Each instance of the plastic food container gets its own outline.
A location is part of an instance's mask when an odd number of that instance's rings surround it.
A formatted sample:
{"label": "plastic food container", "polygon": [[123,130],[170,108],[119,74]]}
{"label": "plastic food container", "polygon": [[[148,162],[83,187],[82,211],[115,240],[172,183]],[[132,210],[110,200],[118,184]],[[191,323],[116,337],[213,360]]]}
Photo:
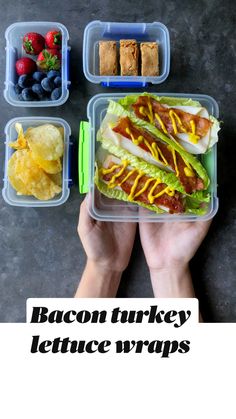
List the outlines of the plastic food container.
{"label": "plastic food container", "polygon": [[[117,87],[145,87],[148,83],[157,84],[164,82],[169,73],[170,65],[170,46],[169,33],[167,27],[163,24],[159,22],[147,23],[119,23],[111,22],[91,21],[86,27],[84,32],[83,47],[83,68],[85,76],[88,80],[94,83],[100,83],[104,86]],[[120,39],[136,39],[138,43],[143,42],[157,42],[159,46],[160,75],[156,77],[130,76],[99,76],[99,41],[114,40],[118,43]]]}
{"label": "plastic food container", "polygon": [[[89,211],[91,216],[95,219],[103,221],[143,221],[147,222],[180,221],[195,221],[199,219],[206,220],[213,218],[218,209],[217,184],[217,145],[214,145],[212,149],[207,153],[200,156],[201,162],[207,170],[211,183],[210,182],[209,190],[211,197],[207,213],[203,216],[187,214],[158,214],[151,211],[147,210],[140,215],[139,210],[140,207],[136,204],[120,201],[106,197],[99,192],[94,184],[95,164],[95,156],[96,150],[100,145],[96,140],[96,134],[105,115],[109,99],[117,100],[132,93],[119,93],[115,94],[100,94],[93,97],[88,104],[87,111],[88,122],[81,122],[79,143],[79,176],[80,192],[85,193],[90,192],[91,198],[89,201]],[[200,102],[208,111],[212,115],[218,118],[219,114],[219,109],[217,103],[211,96],[192,94],[153,93],[159,96],[180,97],[187,97]]]}
{"label": "plastic food container", "polygon": [[[70,127],[66,121],[60,118],[44,117],[20,117],[9,120],[5,128],[6,139],[5,146],[5,156],[4,179],[4,184],[2,194],[4,199],[9,205],[27,207],[47,207],[58,206],[66,202],[70,193],[70,186],[71,182],[70,175],[70,141],[71,131]],[[8,146],[9,142],[13,141],[18,137],[15,128],[15,122],[22,124],[24,132],[29,127],[35,127],[44,124],[49,123],[59,127],[64,127],[64,151],[63,160],[62,183],[62,192],[52,199],[45,201],[41,201],[32,196],[18,195],[14,188],[13,189],[8,180],[7,174],[8,162],[11,156],[15,151]]]}
{"label": "plastic food container", "polygon": [[[6,43],[6,75],[4,95],[5,98],[8,103],[14,106],[29,107],[46,107],[59,106],[67,101],[69,94],[69,87],[70,83],[69,78],[69,57],[70,47],[68,46],[69,34],[65,26],[60,23],[54,22],[18,22],[11,25],[7,28],[5,33]],[[45,35],[48,31],[56,28],[62,32],[61,65],[62,91],[61,97],[57,100],[27,101],[20,101],[15,93],[14,86],[17,81],[17,76],[15,68],[15,64],[18,58],[25,56],[36,59],[36,56],[31,56],[25,52],[22,45],[22,41],[25,34],[32,31]]]}

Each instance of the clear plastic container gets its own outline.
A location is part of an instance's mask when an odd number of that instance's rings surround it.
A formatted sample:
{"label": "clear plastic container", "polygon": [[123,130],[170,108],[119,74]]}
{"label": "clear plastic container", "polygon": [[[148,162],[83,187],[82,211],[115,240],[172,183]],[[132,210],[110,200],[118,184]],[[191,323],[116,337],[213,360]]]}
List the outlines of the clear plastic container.
{"label": "clear plastic container", "polygon": [[[5,128],[6,141],[5,144],[5,155],[4,178],[4,184],[2,194],[4,199],[9,205],[27,207],[47,207],[58,206],[66,202],[70,193],[70,189],[69,187],[71,182],[70,175],[70,141],[71,131],[70,127],[66,121],[60,118],[46,117],[18,117],[10,120],[7,124]],[[52,199],[45,201],[39,200],[32,196],[21,195],[17,195],[17,192],[13,189],[8,180],[7,174],[8,162],[11,156],[15,151],[8,146],[9,142],[16,140],[17,134],[15,127],[16,122],[22,124],[24,132],[29,127],[34,127],[48,123],[64,128],[64,151],[63,160],[62,183],[62,192]]]}
{"label": "clear plastic container", "polygon": [[[69,88],[70,84],[69,77],[69,59],[70,47],[68,46],[69,34],[65,26],[60,23],[54,22],[18,22],[11,25],[7,28],[5,33],[6,43],[6,74],[4,96],[7,102],[13,106],[28,107],[46,107],[59,106],[66,102],[69,96]],[[18,99],[14,89],[18,77],[16,73],[15,64],[18,59],[24,56],[30,57],[36,60],[37,56],[31,56],[24,51],[22,44],[23,37],[28,32],[36,32],[45,35],[48,31],[56,28],[62,32],[61,65],[62,91],[61,97],[57,100],[27,101],[21,101]]]}
{"label": "clear plastic container", "polygon": [[[213,218],[218,209],[217,184],[217,145],[214,145],[209,152],[199,156],[203,165],[207,170],[211,182],[209,189],[211,197],[207,212],[204,216],[200,216],[187,214],[158,214],[148,210],[140,214],[139,205],[108,198],[101,194],[97,189],[94,183],[95,165],[95,157],[96,149],[101,145],[96,142],[96,134],[106,113],[109,99],[117,100],[132,93],[119,93],[115,94],[100,94],[93,97],[88,104],[87,111],[87,115],[89,122],[83,122],[80,129],[79,171],[80,179],[80,192],[90,192],[91,196],[89,203],[89,212],[94,219],[105,221],[143,221],[147,222],[180,221],[195,221],[199,219],[206,220]],[[154,93],[159,96],[180,97],[187,97],[198,101],[207,109],[209,113],[217,118],[219,115],[219,109],[217,103],[212,97],[205,95],[192,94]]]}
{"label": "clear plastic container", "polygon": [[[166,26],[160,22],[146,23],[123,23],[111,22],[91,21],[86,27],[84,32],[83,47],[83,68],[85,76],[88,80],[94,83],[100,83],[104,86],[117,87],[145,87],[148,83],[157,84],[164,82],[168,76],[170,68],[170,47],[169,32]],[[99,76],[99,41],[104,40],[114,40],[118,43],[120,39],[136,39],[138,43],[141,42],[157,42],[159,46],[160,75],[156,77],[130,76]]]}

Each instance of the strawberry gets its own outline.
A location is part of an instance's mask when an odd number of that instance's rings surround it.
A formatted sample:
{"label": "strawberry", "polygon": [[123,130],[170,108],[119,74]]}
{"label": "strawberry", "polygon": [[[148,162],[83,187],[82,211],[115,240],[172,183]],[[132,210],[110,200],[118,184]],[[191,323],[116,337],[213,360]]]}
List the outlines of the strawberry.
{"label": "strawberry", "polygon": [[40,70],[46,71],[55,70],[59,70],[61,66],[61,54],[58,50],[54,49],[44,49],[38,56],[37,61],[37,65]]}
{"label": "strawberry", "polygon": [[33,73],[37,69],[35,61],[30,58],[26,57],[24,57],[16,61],[16,71],[19,76],[25,74],[29,74]]}
{"label": "strawberry", "polygon": [[40,53],[44,48],[45,44],[45,40],[43,36],[40,34],[34,32],[30,32],[26,34],[23,39],[23,47],[27,54],[36,55]]}
{"label": "strawberry", "polygon": [[52,30],[46,33],[48,34],[45,35],[45,39],[47,47],[53,49],[60,49],[61,47],[61,42],[62,36],[60,31],[56,30]]}

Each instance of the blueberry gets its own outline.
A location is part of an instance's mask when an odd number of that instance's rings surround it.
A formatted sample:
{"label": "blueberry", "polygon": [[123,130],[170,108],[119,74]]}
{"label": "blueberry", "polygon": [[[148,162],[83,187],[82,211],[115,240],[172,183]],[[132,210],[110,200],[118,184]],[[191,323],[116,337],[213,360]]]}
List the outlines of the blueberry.
{"label": "blueberry", "polygon": [[37,99],[37,98],[35,94],[32,90],[31,88],[27,88],[23,89],[21,94],[24,101],[33,101]]}
{"label": "blueberry", "polygon": [[56,77],[60,77],[60,75],[61,75],[59,71],[54,70],[50,70],[47,74],[47,77],[50,79],[54,79]]}
{"label": "blueberry", "polygon": [[17,83],[14,87],[15,89],[15,93],[18,95],[21,93],[22,89]]}
{"label": "blueberry", "polygon": [[58,87],[54,89],[51,94],[51,100],[58,100],[60,97],[62,93],[61,87]]}
{"label": "blueberry", "polygon": [[35,72],[34,72],[32,76],[34,80],[38,82],[39,84],[43,78],[47,77],[47,75],[46,74],[42,72],[37,71]]}
{"label": "blueberry", "polygon": [[45,95],[45,91],[42,87],[41,84],[37,83],[36,83],[32,85],[32,91],[37,95],[39,99],[43,99]]}
{"label": "blueberry", "polygon": [[53,88],[54,88],[54,84],[53,81],[48,78],[44,78],[41,82],[41,85],[46,92],[52,92]]}
{"label": "blueberry", "polygon": [[32,78],[28,75],[24,74],[26,75],[23,75],[19,76],[18,83],[19,86],[23,89],[31,86],[32,82]]}
{"label": "blueberry", "polygon": [[61,78],[62,77],[58,76],[54,79],[54,84],[56,87],[60,87],[61,85]]}
{"label": "blueberry", "polygon": [[18,100],[23,101],[24,100],[21,92],[18,96]]}

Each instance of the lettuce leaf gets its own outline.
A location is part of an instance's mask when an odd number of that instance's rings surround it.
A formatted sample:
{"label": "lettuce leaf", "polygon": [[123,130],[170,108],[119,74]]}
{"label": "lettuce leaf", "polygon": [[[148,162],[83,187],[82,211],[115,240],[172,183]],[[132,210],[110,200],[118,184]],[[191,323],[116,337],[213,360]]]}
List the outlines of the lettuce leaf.
{"label": "lettuce leaf", "polygon": [[209,149],[213,147],[213,146],[218,140],[218,132],[220,129],[220,122],[213,116],[208,117],[213,124],[211,128],[210,142],[209,143],[208,147]]}
{"label": "lettuce leaf", "polygon": [[210,198],[209,196],[209,200],[204,203],[199,202],[198,200],[188,196],[186,198],[186,206],[185,213],[199,215],[205,215],[208,209],[208,204],[207,206],[206,202],[209,202]]}
{"label": "lettuce leaf", "polygon": [[129,109],[129,107],[137,101],[139,96],[149,96],[163,104],[165,104],[169,106],[189,106],[202,107],[202,106],[199,101],[195,101],[189,98],[177,97],[172,97],[158,96],[151,93],[143,92],[145,93],[140,94],[130,95],[123,98],[118,101],[118,103],[122,105],[125,109]]}
{"label": "lettuce leaf", "polygon": [[197,158],[189,153],[185,150],[176,142],[164,134],[157,128],[151,124],[143,120],[136,117],[130,112],[123,108],[121,104],[111,100],[110,99],[109,104],[107,111],[109,113],[114,114],[120,117],[129,117],[132,122],[136,125],[150,132],[155,136],[159,138],[164,142],[170,145],[175,150],[194,168],[196,172],[203,181],[205,189],[207,189],[210,183],[210,180],[207,173],[205,169]]}

